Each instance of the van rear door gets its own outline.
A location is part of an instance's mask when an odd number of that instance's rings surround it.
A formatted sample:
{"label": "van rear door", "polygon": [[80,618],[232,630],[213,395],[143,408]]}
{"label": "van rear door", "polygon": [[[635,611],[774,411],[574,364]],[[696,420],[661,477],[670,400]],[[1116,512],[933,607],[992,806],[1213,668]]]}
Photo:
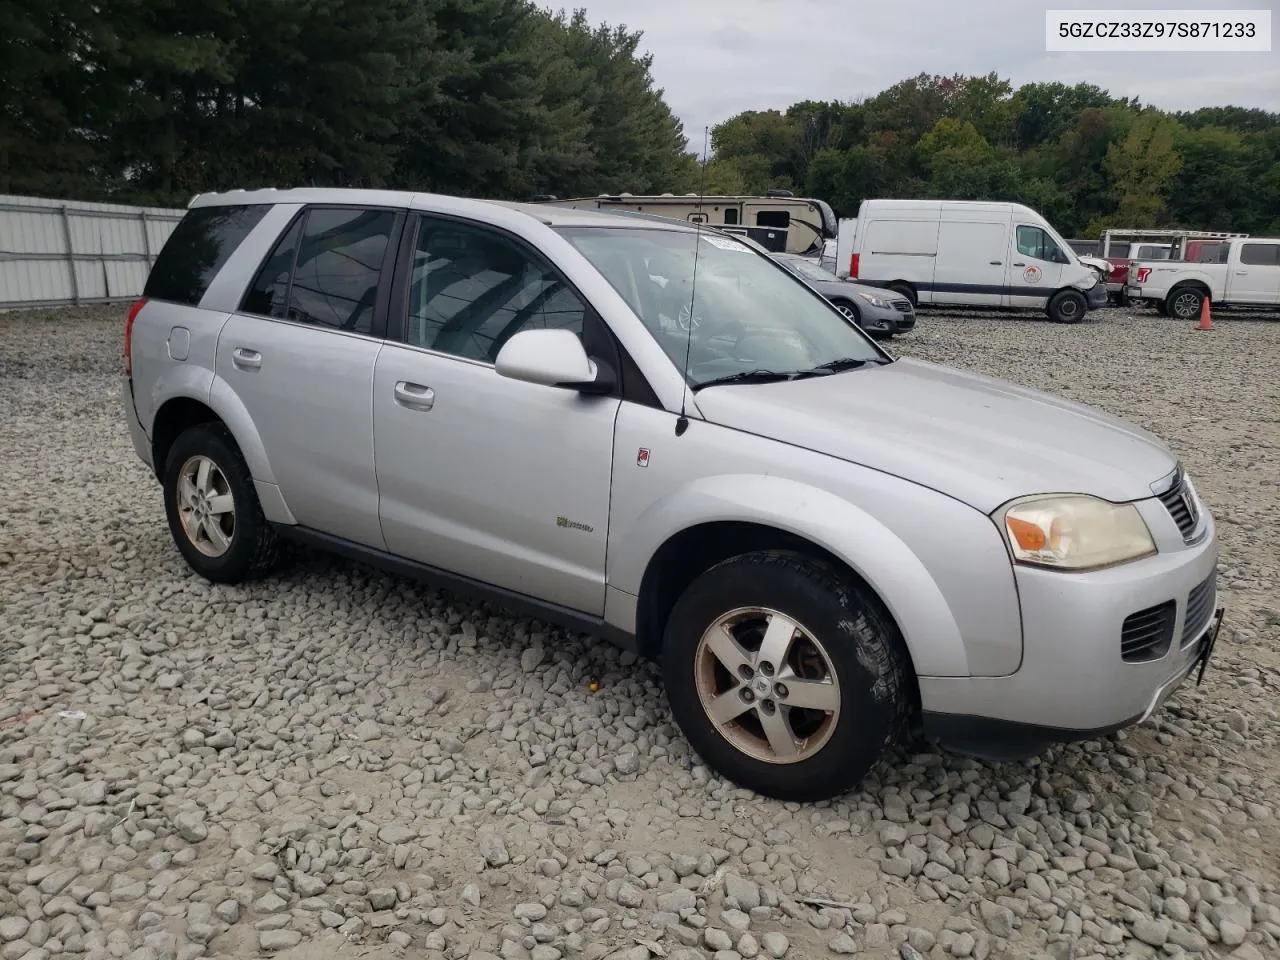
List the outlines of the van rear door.
{"label": "van rear door", "polygon": [[960,304],[1002,306],[1005,280],[1007,270],[1009,222],[993,218],[985,221],[971,220],[947,220],[944,207],[944,218],[940,224],[933,282],[933,302],[941,304]]}

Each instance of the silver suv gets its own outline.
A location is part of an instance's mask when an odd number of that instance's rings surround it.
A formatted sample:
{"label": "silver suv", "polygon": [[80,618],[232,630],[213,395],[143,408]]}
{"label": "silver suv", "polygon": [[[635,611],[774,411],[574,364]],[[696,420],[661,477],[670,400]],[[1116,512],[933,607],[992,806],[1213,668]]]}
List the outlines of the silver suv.
{"label": "silver suv", "polygon": [[198,196],[169,239],[125,325],[125,410],[136,451],[159,478],[171,533],[187,564],[208,580],[231,584],[268,571],[282,536],[489,597],[659,660],[671,710],[695,751],[724,776],[762,794],[789,800],[826,799],[856,784],[890,746],[915,733],[970,755],[1009,759],[1031,756],[1055,741],[1093,737],[1145,719],[1210,655],[1218,630],[1215,525],[1174,455],[1156,438],[1107,414],[988,378],[887,354],[821,296],[768,257],[714,229],[638,216],[394,192],[302,189]]}

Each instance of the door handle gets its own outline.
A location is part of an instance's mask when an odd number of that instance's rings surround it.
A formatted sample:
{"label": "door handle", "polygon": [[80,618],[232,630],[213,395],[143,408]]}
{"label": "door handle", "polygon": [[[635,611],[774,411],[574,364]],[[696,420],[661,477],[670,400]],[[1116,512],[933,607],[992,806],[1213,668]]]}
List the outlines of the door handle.
{"label": "door handle", "polygon": [[262,355],[257,351],[242,347],[236,347],[233,352],[233,362],[236,366],[244,368],[260,368],[262,364]]}
{"label": "door handle", "polygon": [[1016,267],[1021,267],[1026,266],[1025,262],[1016,262],[1012,264],[1012,265]]}
{"label": "door handle", "polygon": [[394,392],[397,402],[404,406],[414,409],[425,410],[430,410],[434,403],[434,391],[429,387],[406,381],[400,381],[395,384]]}
{"label": "door handle", "polygon": [[989,261],[990,265],[1001,265],[1003,261]]}
{"label": "door handle", "polygon": [[1242,276],[1247,276],[1249,271],[1245,270],[1237,270],[1235,275]]}

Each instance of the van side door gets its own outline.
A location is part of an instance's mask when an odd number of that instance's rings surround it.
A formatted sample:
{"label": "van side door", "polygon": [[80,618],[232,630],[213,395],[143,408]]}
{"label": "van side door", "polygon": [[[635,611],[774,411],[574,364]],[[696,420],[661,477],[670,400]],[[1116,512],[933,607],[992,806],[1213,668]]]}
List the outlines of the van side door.
{"label": "van side door", "polygon": [[1007,274],[1009,222],[993,218],[989,221],[948,220],[945,213],[939,225],[936,262],[933,280],[933,302],[939,304],[959,304],[1001,306],[1005,295],[1005,278]]}
{"label": "van side door", "polygon": [[1007,294],[1004,305],[1010,307],[1044,309],[1053,293],[1061,286],[1064,268],[1071,260],[1048,233],[1039,226],[1014,221],[1010,249],[1010,264],[1006,281]]}

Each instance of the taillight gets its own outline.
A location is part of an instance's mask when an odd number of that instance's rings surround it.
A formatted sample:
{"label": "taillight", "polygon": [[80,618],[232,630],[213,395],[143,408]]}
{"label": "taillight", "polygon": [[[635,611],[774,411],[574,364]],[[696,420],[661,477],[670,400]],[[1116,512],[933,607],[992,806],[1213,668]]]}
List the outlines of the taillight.
{"label": "taillight", "polygon": [[1145,283],[1151,274],[1151,268],[1147,267],[1140,267],[1137,271],[1137,279],[1139,283]]}
{"label": "taillight", "polygon": [[859,268],[860,254],[855,253],[851,255],[850,266],[850,278],[857,279],[859,275]]}
{"label": "taillight", "polygon": [[137,316],[146,303],[146,298],[140,298],[132,304],[126,316],[124,334],[124,347],[123,354],[125,376],[132,376],[131,342],[134,322]]}

